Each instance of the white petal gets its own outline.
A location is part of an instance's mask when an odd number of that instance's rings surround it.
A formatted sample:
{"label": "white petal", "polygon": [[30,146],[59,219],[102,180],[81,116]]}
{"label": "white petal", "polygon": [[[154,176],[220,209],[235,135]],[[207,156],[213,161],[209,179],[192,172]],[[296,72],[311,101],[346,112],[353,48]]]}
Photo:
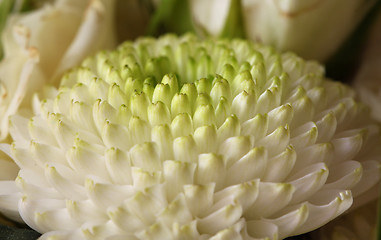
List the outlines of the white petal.
{"label": "white petal", "polygon": [[225,163],[222,157],[222,156],[217,155],[210,153],[208,154],[200,154],[198,160],[198,166],[195,173],[195,183],[200,184],[216,183],[216,190],[217,190],[221,189],[224,185],[225,181],[226,171]]}
{"label": "white petal", "polygon": [[0,181],[0,209],[3,214],[9,218],[16,221],[21,222],[22,222],[22,220],[19,214],[18,209],[18,202],[21,198],[21,193],[17,187],[14,181]]}
{"label": "white petal", "polygon": [[140,168],[134,167],[132,167],[131,170],[131,174],[134,187],[139,188],[144,188],[152,186],[159,184],[162,176],[162,173],[158,171],[159,172],[154,172],[146,171]]}
{"label": "white petal", "polygon": [[247,222],[247,228],[248,234],[256,239],[258,238],[261,239],[265,239],[269,238],[269,240],[273,240],[278,239],[278,227],[276,224],[266,221],[256,220],[252,220]]}
{"label": "white petal", "polygon": [[232,115],[227,118],[226,119],[223,124],[219,127],[217,131],[218,139],[218,143],[221,143],[230,137],[239,136],[240,132],[240,124],[239,119],[234,115]]}
{"label": "white petal", "polygon": [[[289,182],[291,184],[296,188],[291,201],[290,204],[295,204],[307,199],[318,191],[326,183],[327,179],[330,175],[327,166],[323,163],[318,163],[309,166],[302,170],[296,173],[292,176],[293,180]],[[334,170],[331,174],[335,174]]]}
{"label": "white petal", "polygon": [[162,164],[159,160],[159,155],[157,147],[155,143],[149,142],[145,142],[147,143],[137,144],[131,149],[129,153],[133,166],[140,167],[148,171],[153,171],[161,169],[161,164]]}
{"label": "white petal", "polygon": [[315,112],[312,101],[307,97],[304,97],[299,99],[292,103],[293,111],[294,109],[294,114],[293,119],[291,124],[291,128],[295,128],[298,126],[300,126],[309,121],[311,121],[315,113]]}
{"label": "white petal", "polygon": [[225,140],[219,147],[219,153],[222,155],[227,166],[230,167],[242,157],[248,153],[253,145],[254,145],[253,140],[248,136],[240,136],[236,137],[232,137]]}
{"label": "white petal", "polygon": [[215,127],[213,126],[204,126],[197,128],[194,133],[194,139],[198,147],[200,153],[215,152],[216,150],[217,136],[217,132]]}
{"label": "white petal", "polygon": [[241,231],[245,224],[244,221],[244,219],[242,219],[236,223],[228,228],[226,228],[220,231],[212,237],[211,236],[210,240],[227,240],[232,239],[241,240],[243,239]]}
{"label": "white petal", "polygon": [[131,184],[132,182],[131,171],[131,161],[129,155],[119,149],[111,148],[106,151],[105,156],[105,161],[107,169],[112,179],[115,183],[126,184]]}
{"label": "white petal", "polygon": [[[33,48],[26,50],[29,51],[26,61],[20,68],[21,69],[15,70],[17,75],[20,71],[20,75],[16,77],[14,76],[9,76],[9,74],[15,74],[13,73],[4,73],[3,68],[7,67],[5,59],[2,63],[0,70],[2,76],[8,78],[13,79],[17,79],[17,88],[12,90],[10,89],[7,91],[13,91],[9,93],[11,99],[6,99],[8,100],[6,104],[6,110],[2,113],[1,126],[0,125],[1,130],[0,137],[3,141],[8,134],[9,115],[10,116],[16,113],[22,102],[28,90],[28,86],[30,86],[29,82],[33,71],[36,65],[39,60],[38,52]],[[19,61],[17,58],[14,60]],[[11,62],[7,64],[12,64]],[[3,81],[9,80],[5,79]]]}
{"label": "white petal", "polygon": [[193,16],[195,19],[196,23],[207,29],[212,35],[218,35],[223,28],[227,15],[229,12],[230,0],[218,1],[209,1],[206,7],[204,1],[197,0],[199,1],[192,1],[191,5]]}
{"label": "white petal", "polygon": [[167,203],[164,203],[148,192],[137,192],[135,195],[125,200],[123,206],[129,211],[144,222],[147,225],[153,224],[156,218],[156,215],[160,213],[160,211],[164,208]]}
{"label": "white petal", "polygon": [[363,137],[361,134],[357,134],[352,136],[340,138],[332,140],[332,144],[334,145],[335,157],[335,162],[340,162],[353,159],[360,150],[363,142]]}
{"label": "white petal", "polygon": [[102,208],[107,208],[107,207],[121,204],[125,199],[133,195],[135,191],[134,187],[130,185],[120,185],[98,182],[97,180],[88,178],[85,183],[86,192],[88,197],[97,205]]}
{"label": "white petal", "polygon": [[39,226],[40,231],[45,232],[49,230],[49,229],[66,230],[71,230],[71,229],[79,227],[78,223],[72,219],[68,212],[69,211],[65,208],[58,209],[60,208],[56,209],[39,212],[35,212],[34,214],[34,218],[35,224]]}
{"label": "white petal", "polygon": [[49,183],[59,192],[65,196],[65,198],[73,200],[85,200],[86,198],[85,189],[82,185],[76,184],[67,179],[67,174],[65,178],[57,171],[55,167],[51,166],[46,166],[45,169],[45,174]]}
{"label": "white petal", "polygon": [[193,163],[178,161],[167,160],[163,164],[163,175],[167,191],[167,198],[170,200],[175,198],[177,194],[183,190],[184,185],[193,183],[194,173],[197,166]]}
{"label": "white petal", "polygon": [[[75,37],[66,51],[60,62],[54,75],[56,76],[60,75],[63,71],[76,65],[87,56],[90,55],[101,46],[110,46],[114,40],[113,37],[111,23],[112,21],[114,1],[92,1],[86,10],[83,22],[81,24]],[[94,41],[93,44],[88,43]]]}
{"label": "white petal", "polygon": [[247,133],[245,134],[255,136],[255,140],[258,141],[263,138],[267,134],[268,126],[269,122],[268,115],[264,115],[258,114],[255,117],[246,121],[242,124],[242,132]]}
{"label": "white petal", "polygon": [[174,140],[173,143],[174,156],[175,160],[186,162],[194,162],[197,160],[198,152],[197,146],[195,142],[195,141],[191,135],[187,136],[181,137],[179,137]]}
{"label": "white petal", "polygon": [[287,128],[280,126],[282,127],[279,127],[270,134],[263,138],[255,144],[258,146],[264,146],[267,150],[269,154],[269,157],[272,157],[282,152],[289,144],[290,135],[288,127],[285,127]]}
{"label": "white petal", "polygon": [[17,143],[28,145],[31,139],[31,138],[29,134],[28,125],[28,121],[30,120],[26,118],[19,115],[12,115],[14,116],[10,117],[10,134],[11,132],[14,137],[14,141],[19,142]]}
{"label": "white petal", "polygon": [[134,116],[130,118],[129,125],[129,132],[131,137],[131,141],[137,144],[148,142],[150,138],[151,134],[151,129],[148,123],[138,117]]}
{"label": "white petal", "polygon": [[344,191],[340,192],[336,190],[336,191],[325,192],[325,191],[316,194],[322,199],[314,203],[307,203],[308,209],[309,209],[309,213],[308,217],[306,221],[301,228],[297,229],[293,234],[300,234],[311,231],[317,228],[322,226],[333,219],[341,214],[349,208],[352,204],[353,199],[350,191]]}
{"label": "white petal", "polygon": [[114,223],[116,225],[120,228],[126,231],[131,232],[140,231],[144,229],[145,228],[145,224],[143,221],[136,217],[136,215],[125,208],[121,207],[110,207],[107,213],[110,218]]}
{"label": "white petal", "polygon": [[229,199],[235,199],[242,206],[242,210],[244,211],[254,203],[257,198],[259,189],[259,179],[256,179],[251,181],[228,187],[214,194],[214,203],[215,201],[216,205],[220,205],[223,202],[229,201]]}
{"label": "white petal", "polygon": [[145,230],[141,232],[136,234],[137,235],[139,239],[145,239],[149,240],[162,239],[173,239],[173,237],[172,233],[169,228],[164,225],[164,224],[159,222],[152,225],[148,228]]}
{"label": "white petal", "polygon": [[95,124],[92,118],[92,108],[87,104],[83,102],[80,102],[72,100],[70,108],[70,117],[73,123],[80,127],[82,129],[86,131],[93,131],[97,128],[95,128]]}
{"label": "white petal", "polygon": [[309,208],[304,204],[297,209],[279,217],[275,219],[267,220],[267,222],[277,225],[279,230],[279,238],[282,239],[286,237],[287,236],[294,235],[295,230],[296,230],[305,223],[309,215]]}
{"label": "white petal", "polygon": [[[380,178],[381,172],[381,167],[379,162],[373,161],[364,161],[366,162],[361,162],[362,170],[362,176],[358,184],[351,189],[353,196],[356,197],[367,191],[371,188],[376,185]],[[377,192],[375,192],[374,195],[377,195]]]}
{"label": "white petal", "polygon": [[[36,185],[25,180],[21,177],[17,177],[15,183],[16,181],[17,186],[23,194],[27,194],[27,195],[32,197],[36,196],[49,199],[49,198],[58,199],[62,199],[63,196],[53,188],[51,186],[50,188],[46,187],[42,187],[38,185]],[[25,173],[24,169],[22,172],[20,170],[20,175]]]}
{"label": "white petal", "polygon": [[232,203],[225,206],[213,212],[209,215],[197,221],[198,228],[200,232],[200,233],[204,233],[213,234],[227,227],[232,225],[237,221],[238,221],[242,214],[242,208],[240,204],[235,201],[232,201]]}
{"label": "white petal", "polygon": [[[171,202],[170,202],[168,206],[159,214],[158,218],[158,222],[161,222],[165,224],[169,227],[171,227],[175,222],[178,224],[186,224],[192,221],[193,217],[191,213],[188,208],[184,194],[180,194]],[[175,221],[174,223],[174,219],[176,219]]]}
{"label": "white petal", "polygon": [[[93,116],[94,122],[97,128],[98,132],[102,132],[103,127],[107,119],[108,120],[112,122],[113,122],[116,117],[117,113],[116,109],[111,106],[107,101],[103,101],[99,99],[99,100],[95,101],[94,105],[93,106]],[[66,93],[61,91],[57,98],[56,97],[57,106],[61,101],[63,106],[65,102],[70,101],[69,98]]]}
{"label": "white petal", "polygon": [[151,134],[151,138],[153,142],[155,142],[158,147],[161,162],[162,161],[172,159],[173,159],[173,139],[170,128],[166,125],[159,125],[161,126],[156,126],[152,129]]}
{"label": "white petal", "polygon": [[282,182],[290,173],[295,168],[294,165],[299,161],[296,161],[298,157],[295,151],[292,147],[293,146],[288,146],[284,151],[277,155],[267,160],[267,166],[265,170],[262,174],[262,181],[273,182]]}
{"label": "white petal", "polygon": [[330,140],[335,133],[337,125],[337,122],[335,116],[331,113],[329,113],[316,123],[316,124],[318,128],[318,137],[317,142],[325,142]]}
{"label": "white petal", "polygon": [[72,219],[78,221],[79,223],[83,223],[87,221],[89,217],[92,221],[97,222],[106,222],[108,218],[108,217],[105,212],[100,210],[99,206],[95,205],[91,200],[79,201],[66,200],[65,204]]}
{"label": "white petal", "polygon": [[323,162],[329,166],[333,158],[334,146],[330,143],[322,143],[320,144],[315,144],[313,145],[300,150],[298,153],[297,158],[298,159],[295,163],[295,165],[293,171],[294,172],[301,170],[302,168],[315,163]]}
{"label": "white petal", "polygon": [[200,237],[197,228],[197,223],[196,221],[192,221],[191,223],[183,225],[175,224],[173,224],[172,228],[173,230],[172,231],[176,239],[181,239],[188,240],[199,239]]}
{"label": "white petal", "polygon": [[263,114],[270,111],[279,105],[277,102],[276,95],[274,92],[268,89],[262,93],[258,98],[255,110],[256,113]]}
{"label": "white petal", "polygon": [[280,126],[284,126],[290,124],[293,117],[293,110],[291,105],[290,104],[286,104],[276,108],[270,111],[268,114],[269,123],[267,132],[270,133]]}
{"label": "white petal", "polygon": [[28,125],[29,133],[31,138],[36,140],[41,143],[55,145],[57,144],[55,139],[52,135],[49,128],[46,128],[45,121],[40,118],[36,117],[31,119],[30,118]]}
{"label": "white petal", "polygon": [[60,149],[53,145],[43,144],[33,141],[31,141],[30,146],[29,148],[32,156],[31,160],[32,159],[42,167],[45,167],[45,164],[53,162],[62,164],[66,165],[67,164],[64,152]]}
{"label": "white petal", "polygon": [[111,236],[115,234],[122,234],[123,232],[111,221],[101,223],[97,222],[89,222],[82,225],[80,229],[82,237],[80,238],[89,239],[106,239]]}
{"label": "white petal", "polygon": [[[288,205],[288,204],[292,198],[293,193],[295,192],[295,188],[291,184],[281,183],[277,183],[259,182],[259,189],[258,196],[256,200],[252,206],[246,211],[244,215],[247,220],[255,220],[262,217],[268,217],[275,213],[284,207]],[[270,208],[266,206],[273,206]]]}
{"label": "white petal", "polygon": [[232,165],[228,170],[227,175],[227,179],[226,181],[228,185],[236,184],[248,181],[256,178],[260,178],[263,174],[265,170],[268,163],[267,152],[265,148],[261,147],[256,147],[251,150]]}
{"label": "white petal", "polygon": [[[20,215],[25,223],[32,228],[37,231],[41,232],[45,232],[49,230],[49,226],[39,225],[39,220],[42,220],[39,215],[44,212],[51,210],[60,209],[64,209],[65,205],[65,202],[61,200],[49,199],[45,199],[41,198],[36,201],[36,200],[31,199],[27,196],[23,196],[18,203],[18,207]],[[57,224],[54,221],[53,224]]]}
{"label": "white petal", "polygon": [[326,189],[350,189],[354,187],[360,180],[363,174],[363,170],[361,165],[359,162],[355,161],[347,161],[342,163],[341,163],[330,166],[329,171],[330,169],[330,173],[326,183],[324,187]]}
{"label": "white petal", "polygon": [[184,186],[184,193],[186,198],[187,204],[191,211],[193,216],[199,217],[204,215],[211,206],[213,203],[213,198],[215,183],[211,183],[207,185],[188,185]]}
{"label": "white petal", "polygon": [[106,169],[105,161],[104,163],[102,156],[89,149],[79,144],[76,146],[74,146],[68,150],[67,154],[67,158],[70,165],[75,171],[81,175],[85,176],[89,174],[93,174],[94,175],[99,176],[105,179],[109,179],[110,177],[107,171],[103,171]]}
{"label": "white petal", "polygon": [[254,110],[256,110],[252,107],[255,105],[255,95],[253,94],[249,94],[245,91],[243,91],[234,98],[232,104],[232,113],[236,115],[240,120],[242,122],[252,118],[254,114]]}
{"label": "white petal", "polygon": [[105,144],[108,148],[118,148],[122,150],[128,150],[130,149],[132,145],[130,135],[128,129],[124,126],[117,124],[113,124],[108,121],[106,121],[103,126],[102,137],[103,140]]}
{"label": "white petal", "polygon": [[318,135],[318,133],[317,128],[315,124],[311,122],[307,122],[307,123],[301,126],[300,126],[293,131],[291,136],[290,143],[297,150],[302,149],[315,143],[317,139]]}

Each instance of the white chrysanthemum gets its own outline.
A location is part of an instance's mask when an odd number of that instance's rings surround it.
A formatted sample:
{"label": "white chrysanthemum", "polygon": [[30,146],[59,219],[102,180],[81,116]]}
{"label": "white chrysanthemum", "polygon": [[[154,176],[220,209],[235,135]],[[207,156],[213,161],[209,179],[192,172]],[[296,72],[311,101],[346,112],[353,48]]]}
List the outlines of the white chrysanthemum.
{"label": "white chrysanthemum", "polygon": [[[368,109],[353,99],[354,92],[343,84],[324,79],[324,68],[315,62],[306,62],[291,53],[279,54],[271,48],[241,40],[200,41],[192,36],[177,37],[170,35],[157,39],[143,38],[134,43],[126,42],[115,51],[99,53],[65,75],[60,88],[49,93],[51,97],[41,101],[35,98],[35,116],[29,119],[17,115],[12,117],[11,134],[14,140],[12,146],[2,144],[2,149],[10,154],[21,169],[15,184],[23,194],[17,206],[5,206],[8,195],[4,194],[0,200],[2,209],[18,211],[25,222],[34,229],[44,234],[42,239],[107,239],[265,239],[280,239],[316,229],[338,216],[352,205],[353,197],[358,204],[375,197],[373,190],[380,178],[379,161],[381,156],[377,147],[380,143],[379,128],[369,119]],[[15,188],[13,182],[1,186],[11,192]]]}

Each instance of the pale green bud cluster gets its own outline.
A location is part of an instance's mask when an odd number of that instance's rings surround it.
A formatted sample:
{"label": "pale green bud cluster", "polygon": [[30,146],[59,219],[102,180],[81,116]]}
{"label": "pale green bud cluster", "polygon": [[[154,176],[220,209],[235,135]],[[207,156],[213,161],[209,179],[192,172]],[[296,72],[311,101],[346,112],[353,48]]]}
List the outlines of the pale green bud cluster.
{"label": "pale green bud cluster", "polygon": [[380,155],[374,145],[380,141],[378,129],[368,116],[368,109],[353,99],[353,91],[342,84],[324,79],[324,68],[315,62],[305,61],[291,53],[279,54],[269,47],[242,40],[199,40],[191,34],[180,37],[167,35],[158,39],[146,38],[124,43],[115,51],[99,53],[65,75],[58,90],[51,90],[46,100],[35,99],[35,116],[30,119],[17,115],[13,117],[11,134],[15,141],[8,152],[20,167],[17,183],[24,196],[20,201],[17,210],[28,225],[44,234],[42,239],[273,239],[283,238],[307,232],[322,226],[348,209],[354,197],[368,196],[380,177],[379,163]]}

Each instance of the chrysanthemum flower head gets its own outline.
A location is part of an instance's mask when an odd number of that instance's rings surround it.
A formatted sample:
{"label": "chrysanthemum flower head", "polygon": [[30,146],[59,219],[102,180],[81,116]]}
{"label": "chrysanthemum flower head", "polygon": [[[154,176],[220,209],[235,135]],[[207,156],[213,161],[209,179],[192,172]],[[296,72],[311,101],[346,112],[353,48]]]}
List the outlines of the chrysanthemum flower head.
{"label": "chrysanthemum flower head", "polygon": [[315,62],[303,60],[291,53],[280,54],[268,47],[242,40],[199,40],[190,34],[179,38],[168,35],[157,39],[145,38],[122,44],[116,51],[99,53],[64,75],[60,89],[47,91],[48,98],[34,101],[35,115],[29,119],[17,115],[13,116],[11,133],[14,143],[10,146],[3,145],[2,149],[10,154],[21,169],[15,184],[23,194],[17,206],[13,206],[27,224],[44,235],[42,239],[121,239],[279,239],[311,231],[323,225],[341,214],[351,206],[354,198],[358,204],[372,197],[372,190],[380,178],[378,146],[380,142],[379,129],[368,116],[368,108],[354,100],[354,92],[345,85],[325,79],[323,67]]}

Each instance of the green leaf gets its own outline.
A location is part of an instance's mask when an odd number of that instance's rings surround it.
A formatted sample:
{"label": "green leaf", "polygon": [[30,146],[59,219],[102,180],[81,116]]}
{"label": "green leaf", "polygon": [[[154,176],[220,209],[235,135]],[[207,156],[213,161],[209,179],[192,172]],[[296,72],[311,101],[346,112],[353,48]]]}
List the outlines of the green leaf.
{"label": "green leaf", "polygon": [[[157,36],[165,32],[173,32],[179,34],[183,34],[187,32],[195,32],[201,36],[207,36],[208,32],[200,26],[196,27],[193,22],[191,9],[190,0],[161,0],[158,7],[153,12],[148,29],[148,35],[152,35]],[[243,13],[242,12],[242,5],[241,0],[231,0],[228,14],[225,20],[224,26],[219,35],[219,37],[231,38],[238,37],[243,38],[245,37]]]}
{"label": "green leaf", "polygon": [[242,9],[242,5],[241,0],[231,0],[230,9],[227,17],[225,21],[225,24],[222,31],[221,30],[220,37],[232,38],[235,37],[245,38],[244,23]]}
{"label": "green leaf", "polygon": [[[0,2],[0,36],[1,36],[6,23],[7,18],[9,14],[10,13],[14,3],[14,0],[4,0]],[[3,57],[3,51],[2,40],[2,36],[0,39],[0,61]]]}
{"label": "green leaf", "polygon": [[194,31],[194,26],[193,28],[190,6],[189,0],[161,0],[159,5],[154,14],[151,18],[147,33],[150,35],[158,35],[163,32],[174,32],[178,34],[183,34],[187,32]]}

